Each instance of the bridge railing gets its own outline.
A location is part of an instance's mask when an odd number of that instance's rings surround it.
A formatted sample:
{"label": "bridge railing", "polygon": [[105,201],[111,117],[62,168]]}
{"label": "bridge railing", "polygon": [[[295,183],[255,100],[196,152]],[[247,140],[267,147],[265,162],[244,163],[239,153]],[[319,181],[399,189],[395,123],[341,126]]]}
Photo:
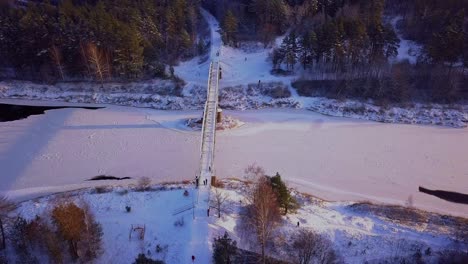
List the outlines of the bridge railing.
{"label": "bridge railing", "polygon": [[[203,156],[206,154],[204,150],[206,144],[205,139],[207,129],[209,129],[210,135],[213,137],[215,137],[216,123],[216,114],[218,99],[219,70],[219,63],[215,62],[210,64],[210,69],[209,74],[207,92],[207,102],[205,103],[203,119],[202,128],[201,148],[200,163],[200,169],[199,173],[200,177],[203,172],[204,165],[211,168],[213,171],[213,159],[214,153],[208,153],[207,164],[204,164]],[[214,99],[215,108],[211,116],[208,116],[209,109],[209,105],[213,101],[210,99]],[[210,95],[213,90],[214,88],[214,98],[211,98]],[[211,121],[212,127],[207,127],[208,121]],[[211,148],[209,152],[214,152]],[[214,143],[215,138],[212,138]],[[212,148],[215,146],[210,146]]]}
{"label": "bridge railing", "polygon": [[206,121],[208,105],[209,94],[211,81],[212,75],[212,70],[213,64],[211,61],[209,68],[208,82],[207,91],[207,97],[204,108],[202,126],[201,136],[200,149],[200,158],[199,167],[200,171],[199,172],[199,176],[201,176],[201,172],[203,163],[203,151],[205,143],[204,140],[205,130],[206,124],[205,126]]}

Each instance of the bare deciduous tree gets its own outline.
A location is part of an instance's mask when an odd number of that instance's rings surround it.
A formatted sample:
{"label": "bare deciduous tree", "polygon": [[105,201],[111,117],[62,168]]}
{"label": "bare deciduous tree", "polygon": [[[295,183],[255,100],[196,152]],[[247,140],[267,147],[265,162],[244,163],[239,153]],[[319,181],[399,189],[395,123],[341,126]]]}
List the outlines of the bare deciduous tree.
{"label": "bare deciduous tree", "polygon": [[331,241],[325,237],[313,231],[305,229],[301,229],[298,233],[293,243],[294,253],[294,259],[295,263],[303,264],[320,263],[333,263],[338,259],[332,245]]}
{"label": "bare deciduous tree", "polygon": [[91,75],[91,70],[87,56],[86,48],[84,43],[80,41],[79,45],[80,49],[80,54],[83,62],[86,67],[86,75]]}
{"label": "bare deciduous tree", "polygon": [[314,232],[303,229],[301,229],[293,243],[293,245],[295,253],[295,261],[300,264],[309,264],[312,259],[314,253],[314,249],[316,242],[316,235]]}
{"label": "bare deciduous tree", "polygon": [[210,206],[215,208],[218,212],[218,216],[220,219],[221,215],[221,211],[223,211],[225,202],[228,198],[228,195],[222,192],[217,188],[214,188],[214,197],[213,195],[210,202]]}
{"label": "bare deciduous tree", "polygon": [[257,181],[258,179],[259,178],[264,176],[265,174],[265,172],[263,168],[259,166],[255,163],[254,163],[250,165],[244,170],[245,175],[244,178],[249,181]]}
{"label": "bare deciduous tree", "polygon": [[262,262],[266,263],[265,249],[267,242],[271,240],[273,232],[279,224],[281,218],[280,215],[279,206],[276,195],[268,181],[268,180],[265,176],[261,176],[251,190],[247,198],[249,203],[248,210],[248,220],[254,229],[261,248]]}
{"label": "bare deciduous tree", "polygon": [[79,245],[83,252],[84,252],[82,260],[86,262],[90,262],[102,253],[102,244],[101,240],[103,233],[101,225],[97,221],[96,223],[95,217],[91,210],[89,204],[83,200],[80,202],[80,206],[83,210],[84,214],[85,230],[83,233],[83,237]]}
{"label": "bare deciduous tree", "polygon": [[59,74],[61,79],[64,80],[64,67],[62,61],[63,59],[61,51],[57,48],[58,47],[54,45],[49,49],[49,53],[52,60]]}
{"label": "bare deciduous tree", "polygon": [[52,218],[57,227],[58,231],[68,243],[71,255],[75,259],[79,259],[78,243],[82,238],[86,226],[84,218],[85,218],[84,211],[73,203],[69,203],[65,204],[60,204],[55,207],[52,212]]}
{"label": "bare deciduous tree", "polygon": [[103,51],[102,51],[93,43],[89,43],[86,47],[86,51],[88,60],[90,64],[93,74],[95,75],[97,79],[99,79],[101,83],[101,87],[103,86],[103,82],[109,71],[109,68],[107,63],[108,61]]}

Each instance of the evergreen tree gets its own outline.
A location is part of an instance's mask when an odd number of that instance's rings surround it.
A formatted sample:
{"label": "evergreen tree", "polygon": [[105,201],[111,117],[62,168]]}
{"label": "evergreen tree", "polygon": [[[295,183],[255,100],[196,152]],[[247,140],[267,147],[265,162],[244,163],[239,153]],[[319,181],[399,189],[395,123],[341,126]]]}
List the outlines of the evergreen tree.
{"label": "evergreen tree", "polygon": [[300,49],[298,43],[295,32],[293,30],[283,41],[281,48],[284,52],[284,56],[287,67],[289,70],[293,70],[295,65],[297,61],[297,56]]}
{"label": "evergreen tree", "polygon": [[285,28],[288,17],[289,9],[286,3],[282,0],[253,0],[250,4],[249,9],[254,12],[257,20],[256,27],[257,31],[260,35],[265,47],[271,43],[275,35],[282,32]]}
{"label": "evergreen tree", "polygon": [[434,33],[432,38],[427,48],[427,52],[434,62],[447,62],[452,65],[456,62],[462,59],[462,55],[464,52],[464,46],[467,40],[463,29],[465,12],[461,10],[453,17],[447,23],[440,32]]}
{"label": "evergreen tree", "polygon": [[238,30],[238,21],[236,17],[234,15],[230,9],[226,14],[223,25],[223,31],[224,42],[229,45],[233,44],[235,46],[237,42],[237,39],[236,35]]}
{"label": "evergreen tree", "polygon": [[29,1],[25,8],[18,8],[12,5],[4,5],[0,10],[0,67],[14,67],[18,76],[26,79],[47,80],[51,78],[62,79],[69,77],[91,77],[95,75],[86,50],[87,43],[95,43],[97,47],[104,55],[109,71],[107,77],[117,77],[121,79],[136,79],[147,73],[153,75],[154,65],[169,64],[185,56],[195,54],[197,34],[199,1],[195,0],[158,1],[144,0],[139,1],[121,0],[114,1],[108,0],[86,1],[63,0],[53,5],[48,2]]}
{"label": "evergreen tree", "polygon": [[283,210],[284,214],[286,214],[292,209],[293,209],[297,208],[298,204],[295,198],[291,196],[290,190],[289,190],[284,182],[283,182],[279,173],[278,172],[275,176],[271,177],[270,178],[270,183],[273,189],[277,195],[279,205]]}
{"label": "evergreen tree", "polygon": [[281,48],[276,48],[274,49],[273,50],[271,56],[273,67],[275,70],[279,68],[283,62],[285,58],[285,53],[283,49]]}
{"label": "evergreen tree", "polygon": [[232,240],[229,236],[227,232],[226,231],[224,235],[217,238],[214,238],[213,247],[213,262],[216,264],[228,264],[233,263],[234,258],[237,253],[237,242]]}
{"label": "evergreen tree", "polygon": [[312,64],[313,62],[314,53],[317,41],[316,35],[315,32],[311,31],[312,32],[307,32],[300,38],[299,42],[300,52],[299,56],[301,64],[302,64],[304,69],[306,69],[308,65]]}
{"label": "evergreen tree", "polygon": [[138,256],[133,263],[134,264],[164,264],[164,262],[160,260],[154,260],[148,257],[144,254],[139,254]]}

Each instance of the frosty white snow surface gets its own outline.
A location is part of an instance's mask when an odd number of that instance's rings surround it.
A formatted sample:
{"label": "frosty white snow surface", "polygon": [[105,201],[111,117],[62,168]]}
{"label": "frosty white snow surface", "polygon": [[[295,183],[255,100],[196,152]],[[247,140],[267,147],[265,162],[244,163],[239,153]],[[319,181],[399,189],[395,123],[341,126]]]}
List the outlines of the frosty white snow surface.
{"label": "frosty white snow surface", "polygon": [[[217,133],[215,161],[216,175],[220,177],[242,177],[244,168],[255,162],[266,169],[269,174],[279,172],[293,186],[328,200],[367,200],[403,204],[412,196],[414,206],[428,210],[468,217],[468,205],[450,203],[428,195],[418,193],[418,186],[429,188],[466,193],[468,184],[468,163],[466,159],[468,148],[468,129],[457,129],[428,126],[388,124],[325,116],[304,110],[282,110],[224,111],[246,123],[243,127]],[[193,179],[198,170],[200,134],[183,126],[186,119],[202,116],[200,111],[162,111],[124,107],[109,106],[99,110],[67,109],[47,111],[45,115],[33,116],[19,121],[0,123],[0,156],[1,180],[0,191],[13,198],[24,199],[47,193],[80,188],[95,184],[85,181],[91,177],[102,174],[135,179],[145,176],[156,182]]]}

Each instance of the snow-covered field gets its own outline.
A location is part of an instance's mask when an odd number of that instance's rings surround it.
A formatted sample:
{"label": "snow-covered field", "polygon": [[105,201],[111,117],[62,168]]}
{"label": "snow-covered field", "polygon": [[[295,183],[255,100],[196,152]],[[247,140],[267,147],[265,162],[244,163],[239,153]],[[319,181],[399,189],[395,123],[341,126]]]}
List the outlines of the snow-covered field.
{"label": "snow-covered field", "polygon": [[[164,260],[168,263],[190,263],[190,256],[195,255],[197,260],[209,261],[212,252],[190,252],[190,243],[191,239],[207,240],[210,247],[214,237],[218,237],[227,231],[231,237],[237,241],[240,248],[258,252],[254,237],[243,230],[241,208],[246,205],[244,196],[247,186],[239,181],[225,181],[226,189],[217,189],[229,199],[224,203],[222,217],[218,218],[215,209],[209,218],[198,217],[194,223],[191,210],[173,216],[174,211],[191,203],[194,190],[190,185],[175,185],[155,186],[156,191],[138,192],[121,187],[108,188],[106,193],[97,193],[94,189],[90,189],[31,200],[21,203],[16,212],[28,220],[34,219],[36,215],[43,216],[53,208],[54,203],[62,200],[88,203],[97,220],[103,227],[103,246],[104,252],[95,263],[131,263],[139,253],[144,253],[151,258]],[[268,254],[283,260],[291,260],[294,250],[291,246],[296,233],[299,229],[295,224],[300,221],[300,227],[313,230],[328,237],[333,243],[333,247],[345,263],[361,263],[397,257],[404,257],[408,260],[414,259],[413,255],[419,252],[424,263],[437,263],[440,251],[449,250],[468,251],[468,243],[461,241],[457,242],[455,231],[461,223],[437,216],[415,211],[407,211],[410,217],[431,218],[431,223],[417,223],[410,221],[404,221],[408,216],[399,214],[399,209],[384,208],[388,214],[382,214],[368,205],[338,202],[327,202],[295,192],[293,192],[301,205],[299,210],[283,217],[281,225],[275,232],[274,247],[268,247]],[[193,237],[196,221],[206,221],[208,229],[208,237]],[[133,233],[133,238],[129,240],[129,232],[132,225],[146,226],[145,239],[140,241]],[[174,224],[182,219],[184,223],[181,227]],[[184,189],[189,191],[189,196],[183,196]],[[131,206],[131,211],[126,213],[125,206]],[[161,251],[157,252],[158,244]]]}
{"label": "snow-covered field", "polygon": [[[283,110],[229,111],[224,112],[245,123],[242,127],[217,133],[215,168],[218,177],[242,177],[244,168],[255,162],[266,169],[269,174],[280,172],[287,181],[305,191],[330,200],[367,200],[403,204],[411,195],[416,207],[468,217],[468,205],[450,203],[428,195],[418,193],[418,186],[465,193],[468,182],[466,155],[468,147],[468,129],[455,129],[426,126],[386,124],[325,116],[304,110]],[[102,174],[136,179],[145,176],[156,182],[193,179],[198,170],[200,133],[183,126],[187,119],[201,116],[201,111],[158,111],[149,109],[109,106],[100,110],[67,109],[47,111],[45,115],[33,116],[19,121],[0,123],[0,156],[1,180],[0,191],[13,198],[21,199],[45,193],[74,189],[97,184],[86,180]]]}
{"label": "snow-covered field", "polygon": [[[188,252],[189,245],[192,239],[191,235],[193,224],[191,210],[178,215],[173,215],[174,211],[192,203],[194,189],[189,187],[173,185],[164,187],[167,191],[155,191],[141,192],[129,191],[125,188],[117,187],[113,191],[105,193],[97,193],[87,190],[72,193],[71,199],[67,194],[31,200],[21,204],[18,210],[20,215],[29,221],[34,219],[36,215],[50,214],[53,207],[53,201],[61,200],[64,195],[67,201],[79,202],[84,201],[88,203],[97,220],[103,226],[103,254],[96,263],[132,263],[140,252],[154,259],[164,260],[168,263],[189,263],[191,255],[197,252]],[[132,225],[146,228],[144,240],[140,240],[136,232],[132,234],[133,238],[129,239],[130,231]],[[182,195],[186,188],[189,192],[189,196]],[[175,225],[175,221],[183,221],[183,225]],[[126,212],[126,206],[131,207],[131,212]],[[156,249],[159,244],[160,252]]]}
{"label": "snow-covered field", "polygon": [[[298,231],[301,227],[312,230],[327,237],[333,242],[333,246],[344,263],[397,263],[395,257],[403,257],[410,261],[404,263],[414,263],[413,255],[420,251],[424,263],[437,263],[438,254],[434,252],[446,249],[468,251],[468,241],[457,241],[456,229],[466,233],[468,229],[459,229],[465,223],[461,221],[456,224],[440,216],[401,208],[381,207],[375,209],[372,205],[346,202],[328,202],[292,191],[301,206],[300,209],[283,217],[281,225],[273,236],[274,246],[269,248],[269,254],[280,259],[290,260],[295,251],[292,245]],[[241,208],[245,205],[246,186],[242,182],[232,181],[225,181],[226,189],[219,191],[228,197],[228,201],[224,206],[226,213],[215,221],[214,225],[219,230],[213,235],[219,235],[226,231],[236,240],[241,248],[258,252],[258,247],[253,236],[243,229]],[[431,248],[432,254],[425,254],[426,248]],[[425,223],[415,222],[418,217]],[[431,221],[424,221],[430,217]],[[296,224],[300,223],[299,229]]]}

